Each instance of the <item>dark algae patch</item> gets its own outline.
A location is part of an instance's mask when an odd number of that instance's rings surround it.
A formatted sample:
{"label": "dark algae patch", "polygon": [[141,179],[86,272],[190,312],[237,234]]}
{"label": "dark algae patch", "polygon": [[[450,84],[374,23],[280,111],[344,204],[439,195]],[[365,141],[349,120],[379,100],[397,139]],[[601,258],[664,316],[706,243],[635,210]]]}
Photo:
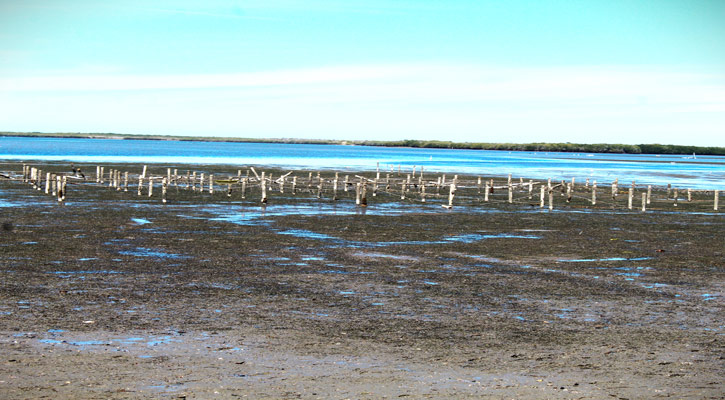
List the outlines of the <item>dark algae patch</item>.
{"label": "dark algae patch", "polygon": [[[493,203],[483,203],[475,186],[463,185],[451,211],[439,206],[447,202],[447,193],[423,203],[382,190],[363,207],[356,207],[354,187],[334,202],[328,188],[320,199],[306,172],[298,174],[298,193],[270,191],[267,207],[260,206],[258,188],[249,188],[245,200],[237,190],[228,198],[225,185],[218,185],[212,195],[169,187],[169,203],[161,204],[159,186],[151,198],[93,183],[72,185],[64,204],[18,180],[0,179],[0,274],[0,397],[6,399],[45,398],[491,398],[722,398],[725,218],[706,204],[670,204],[662,188],[656,188],[658,199],[646,213],[626,210],[626,200],[593,208],[576,198],[568,206],[559,195],[554,213],[529,204],[526,193],[517,194],[518,203],[507,204],[505,189],[497,189]],[[182,166],[221,176],[236,175],[236,167]],[[18,172],[19,166],[7,164],[0,170]],[[151,172],[163,177],[167,168],[156,167]]]}

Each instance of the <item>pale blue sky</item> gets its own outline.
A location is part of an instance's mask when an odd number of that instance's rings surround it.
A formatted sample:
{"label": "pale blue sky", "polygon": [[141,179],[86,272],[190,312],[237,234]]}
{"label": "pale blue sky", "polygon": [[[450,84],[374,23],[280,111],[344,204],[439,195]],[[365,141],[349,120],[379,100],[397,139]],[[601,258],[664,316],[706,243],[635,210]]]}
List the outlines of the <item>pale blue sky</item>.
{"label": "pale blue sky", "polygon": [[504,0],[334,1],[323,0],[185,1],[0,0],[0,130],[53,132],[57,131],[150,134],[351,139],[430,139],[483,142],[573,142],[664,143],[725,146],[725,0],[584,1]]}

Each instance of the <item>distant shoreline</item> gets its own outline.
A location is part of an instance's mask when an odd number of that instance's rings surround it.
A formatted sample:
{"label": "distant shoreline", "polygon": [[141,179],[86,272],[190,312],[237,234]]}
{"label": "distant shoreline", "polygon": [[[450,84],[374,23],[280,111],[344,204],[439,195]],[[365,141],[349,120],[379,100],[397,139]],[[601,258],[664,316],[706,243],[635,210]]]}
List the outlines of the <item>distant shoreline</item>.
{"label": "distant shoreline", "polygon": [[359,140],[300,139],[290,138],[272,138],[268,139],[250,138],[216,137],[182,136],[121,134],[117,133],[87,133],[65,132],[48,133],[40,132],[0,132],[0,136],[25,137],[70,138],[119,140],[153,140],[176,141],[254,143],[310,144],[333,145],[354,145],[361,146],[459,149],[482,150],[521,151],[595,153],[634,154],[713,155],[725,156],[725,147],[684,146],[680,145],[645,144],[632,145],[620,144],[534,143],[481,143],[423,140],[375,141]]}

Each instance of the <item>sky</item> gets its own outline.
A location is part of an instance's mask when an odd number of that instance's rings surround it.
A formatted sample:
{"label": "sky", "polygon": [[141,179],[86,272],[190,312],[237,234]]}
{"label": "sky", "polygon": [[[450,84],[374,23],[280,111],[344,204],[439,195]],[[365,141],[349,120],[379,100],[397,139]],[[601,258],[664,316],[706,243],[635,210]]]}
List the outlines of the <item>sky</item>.
{"label": "sky", "polygon": [[721,0],[363,0],[139,1],[55,0],[0,0],[0,131],[81,132],[109,132],[135,134],[366,140],[419,139],[501,143],[553,142],[642,144],[647,143],[725,146],[725,2]]}

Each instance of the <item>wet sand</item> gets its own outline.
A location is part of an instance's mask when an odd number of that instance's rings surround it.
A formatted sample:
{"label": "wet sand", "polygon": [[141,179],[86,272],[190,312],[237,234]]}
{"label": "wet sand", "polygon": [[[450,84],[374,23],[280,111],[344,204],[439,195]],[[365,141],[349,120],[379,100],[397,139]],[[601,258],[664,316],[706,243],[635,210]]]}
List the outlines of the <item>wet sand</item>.
{"label": "wet sand", "polygon": [[[340,200],[332,201],[329,187],[318,200],[315,188],[305,186],[307,173],[299,173],[298,193],[270,191],[267,208],[260,207],[258,188],[248,189],[246,200],[218,185],[213,195],[169,188],[169,204],[161,204],[158,187],[153,198],[136,195],[135,184],[127,193],[96,184],[70,185],[64,205],[21,182],[0,179],[0,327],[0,397],[7,399],[42,398],[557,398],[723,398],[723,304],[725,219],[704,196],[674,207],[661,190],[647,213],[626,210],[626,198],[591,208],[584,191],[567,204],[558,193],[554,212],[538,208],[537,195],[530,201],[520,192],[514,205],[505,203],[506,191],[497,191],[490,204],[482,201],[476,187],[461,185],[452,210],[442,209],[445,193],[422,204],[413,193],[401,201],[399,187],[368,197],[369,207],[355,207],[354,190],[338,192]],[[195,166],[220,178],[233,167]],[[19,170],[18,165],[4,164],[0,171]],[[152,168],[152,173],[165,174],[166,168]],[[82,166],[87,175],[95,166]]]}

